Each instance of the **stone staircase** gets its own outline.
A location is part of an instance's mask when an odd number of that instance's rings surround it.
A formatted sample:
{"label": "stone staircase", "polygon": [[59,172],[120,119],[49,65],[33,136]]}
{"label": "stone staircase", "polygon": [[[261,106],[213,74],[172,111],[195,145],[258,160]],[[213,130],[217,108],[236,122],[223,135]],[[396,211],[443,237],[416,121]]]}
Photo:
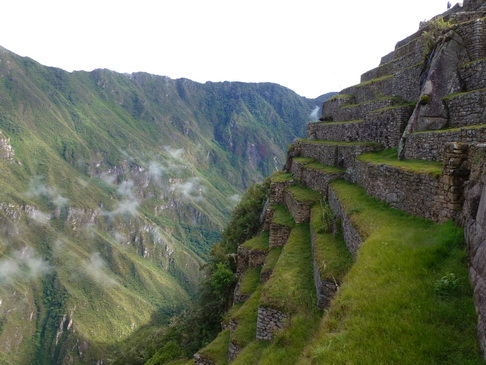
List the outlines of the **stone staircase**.
{"label": "stone staircase", "polygon": [[[361,245],[367,238],[367,232],[357,226],[342,202],[343,198],[333,188],[333,181],[343,179],[364,189],[368,195],[406,213],[437,222],[452,220],[465,227],[471,264],[470,270],[478,316],[478,335],[483,351],[486,347],[486,281],[484,253],[486,249],[486,88],[486,66],[486,27],[485,22],[486,6],[477,1],[465,1],[463,8],[456,7],[444,14],[446,19],[456,18],[456,23],[448,35],[439,39],[433,54],[425,58],[423,32],[430,29],[431,23],[397,44],[395,50],[383,58],[378,67],[363,74],[360,84],[348,88],[324,103],[320,120],[307,126],[307,138],[297,140],[290,146],[284,171],[272,175],[262,234],[241,246],[238,252],[238,283],[235,296],[236,309],[231,310],[227,325],[228,347],[221,347],[222,357],[238,364],[238,355],[251,340],[270,341],[300,313],[296,302],[308,310],[329,308],[347,270],[337,273],[329,268],[334,261],[351,263],[358,255]],[[252,292],[241,293],[247,270],[257,270],[259,274],[258,286],[252,288]],[[195,364],[216,364],[210,345],[195,355]],[[312,294],[297,298],[291,288],[312,281]],[[456,65],[444,60],[444,51],[456,52]],[[446,71],[430,72],[430,67],[444,64]],[[460,47],[454,48],[449,41],[460,39]],[[241,313],[252,319],[243,325]],[[237,331],[252,335],[242,339]],[[446,79],[447,88],[438,85]],[[339,247],[348,248],[343,253]],[[300,257],[294,257],[297,249]]]}

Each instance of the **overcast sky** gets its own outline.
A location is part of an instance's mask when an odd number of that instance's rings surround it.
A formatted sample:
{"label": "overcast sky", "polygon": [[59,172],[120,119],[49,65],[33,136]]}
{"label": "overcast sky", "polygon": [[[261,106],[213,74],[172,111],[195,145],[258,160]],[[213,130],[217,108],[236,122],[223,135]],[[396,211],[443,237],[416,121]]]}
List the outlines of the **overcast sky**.
{"label": "overcast sky", "polygon": [[184,77],[200,82],[213,81],[275,82],[291,89],[303,96],[314,97],[359,83],[361,73],[379,65],[381,57],[393,50],[395,43],[418,30],[419,22],[446,11],[447,0],[415,0],[403,1],[367,0],[330,1],[324,0],[147,0],[7,0],[2,3],[2,19],[0,23],[0,45],[22,56],[28,56],[45,65],[59,67],[69,71],[102,68],[128,73],[140,71],[177,78]]}

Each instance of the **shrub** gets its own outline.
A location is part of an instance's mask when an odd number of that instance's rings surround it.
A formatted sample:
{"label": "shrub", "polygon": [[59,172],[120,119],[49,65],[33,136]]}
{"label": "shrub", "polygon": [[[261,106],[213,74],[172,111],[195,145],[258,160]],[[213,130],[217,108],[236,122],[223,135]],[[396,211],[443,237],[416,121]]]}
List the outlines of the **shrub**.
{"label": "shrub", "polygon": [[460,285],[459,280],[454,273],[448,273],[441,278],[436,281],[434,289],[436,294],[443,299],[450,299],[457,291]]}

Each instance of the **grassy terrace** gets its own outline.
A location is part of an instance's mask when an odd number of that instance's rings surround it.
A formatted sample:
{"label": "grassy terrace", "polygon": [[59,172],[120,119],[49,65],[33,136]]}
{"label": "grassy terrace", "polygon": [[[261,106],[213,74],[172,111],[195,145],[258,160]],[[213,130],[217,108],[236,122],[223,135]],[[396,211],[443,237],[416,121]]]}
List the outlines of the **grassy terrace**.
{"label": "grassy terrace", "polygon": [[314,256],[321,275],[321,279],[332,280],[340,283],[352,265],[353,261],[352,256],[348,250],[341,234],[335,237],[331,234],[330,222],[332,213],[327,204],[323,205],[317,204],[311,209],[311,227],[314,232],[315,236]]}
{"label": "grassy terrace", "polygon": [[240,289],[240,294],[244,294],[249,295],[253,293],[260,283],[260,271],[263,269],[260,267],[253,267],[255,268],[250,268],[246,271],[241,280]]}
{"label": "grassy terrace", "polygon": [[309,224],[299,224],[291,232],[288,242],[284,247],[271,277],[264,286],[260,302],[261,306],[271,307],[279,309],[289,313],[296,313],[303,310],[308,311],[313,305],[314,301],[308,301],[308,295],[315,297],[312,275],[312,259],[311,252]]}
{"label": "grassy terrace", "polygon": [[350,94],[337,94],[335,95],[328,100],[341,99],[349,99],[354,97],[354,95]]}
{"label": "grassy terrace", "polygon": [[330,183],[348,215],[359,230],[367,232],[369,236],[362,245],[355,263],[347,275],[330,309],[323,318],[318,333],[306,348],[297,364],[483,364],[476,340],[476,318],[468,274],[462,231],[451,222],[439,225],[390,208],[367,195],[362,188],[341,180]]}
{"label": "grassy terrace", "polygon": [[299,185],[293,185],[286,188],[286,190],[291,194],[293,198],[299,202],[308,203],[312,204],[313,203],[318,201],[321,197],[319,193],[315,191]]}
{"label": "grassy terrace", "polygon": [[227,356],[229,344],[230,336],[230,330],[226,329],[218,334],[218,336],[209,344],[201,350],[198,353],[204,357],[209,359],[213,361],[219,365],[223,365],[227,364]]}
{"label": "grassy terrace", "polygon": [[336,141],[318,140],[298,139],[297,141],[302,143],[317,144],[329,145],[334,146],[338,145],[349,146],[381,146],[381,144],[376,142],[352,142]]}
{"label": "grassy terrace", "polygon": [[379,152],[363,154],[357,158],[361,161],[376,164],[382,164],[396,167],[409,172],[420,174],[429,174],[438,177],[442,171],[442,162],[419,160],[399,160],[397,157],[397,149],[387,149]]}
{"label": "grassy terrace", "polygon": [[391,110],[408,107],[413,107],[417,104],[415,103],[409,102],[411,103],[404,103],[395,105],[391,105],[386,107],[381,108],[371,111],[371,113],[378,113],[386,111]]}
{"label": "grassy terrace", "polygon": [[255,364],[294,364],[317,327],[321,316],[315,305],[316,300],[311,261],[312,259],[309,228],[309,224],[300,224],[293,229],[288,242],[283,249],[272,276],[263,287],[259,305],[275,307],[286,312],[290,319],[287,327],[277,334],[276,338],[273,342],[263,341],[253,341],[246,347],[233,364],[242,364],[246,365]]}
{"label": "grassy terrace", "polygon": [[249,295],[250,295],[255,291],[259,284],[260,278],[261,267],[257,267],[255,268],[249,268],[244,274],[240,284],[240,289],[239,287],[240,294]]}
{"label": "grassy terrace", "polygon": [[366,122],[362,119],[357,119],[355,120],[344,121],[334,122],[316,122],[316,124],[323,125],[337,125],[350,124],[361,123]]}
{"label": "grassy terrace", "polygon": [[337,167],[326,165],[321,164],[314,159],[309,157],[295,157],[294,160],[295,161],[299,163],[305,164],[304,168],[312,169],[320,171],[329,174],[345,172],[343,171],[345,170]]}
{"label": "grassy terrace", "polygon": [[356,107],[367,104],[373,103],[379,101],[389,100],[401,104],[403,103],[403,99],[401,97],[393,96],[384,96],[379,98],[371,100],[367,100],[363,102],[355,104],[349,104],[340,106],[340,108],[351,108]]}
{"label": "grassy terrace", "polygon": [[392,75],[387,75],[380,77],[363,82],[357,85],[356,84],[356,88],[359,88],[376,83],[386,80],[390,79],[394,76]]}
{"label": "grassy terrace", "polygon": [[434,130],[422,131],[411,133],[414,134],[435,133],[455,132],[458,132],[462,130],[474,129],[478,129],[485,128],[486,126],[486,124],[483,124],[479,125],[475,125],[460,127],[456,128],[442,129]]}
{"label": "grassy terrace", "polygon": [[343,171],[345,170],[337,167],[326,165],[321,164],[315,161],[313,162],[308,164],[303,168],[310,169],[311,169],[319,171],[330,174],[341,173],[345,172]]}
{"label": "grassy terrace", "polygon": [[450,94],[441,99],[444,101],[453,98],[458,97],[469,94],[473,94],[479,92],[486,92],[486,88],[481,88],[483,89],[470,90],[472,91],[461,92]]}
{"label": "grassy terrace", "polygon": [[271,249],[270,250],[266,258],[264,266],[262,268],[262,272],[265,272],[272,271],[275,267],[282,251],[282,247],[275,247]]}
{"label": "grassy terrace", "polygon": [[245,242],[240,246],[252,249],[267,250],[269,249],[269,233],[264,231],[260,234]]}
{"label": "grassy terrace", "polygon": [[255,340],[258,309],[258,305],[261,293],[261,286],[259,286],[250,297],[236,312],[231,315],[231,319],[235,320],[238,324],[236,330],[232,333],[231,340],[240,347],[243,347]]}
{"label": "grassy terrace", "polygon": [[293,228],[295,224],[295,222],[292,216],[284,205],[278,204],[280,205],[273,205],[269,208],[274,211],[273,212],[272,222],[276,224],[277,224]]}
{"label": "grassy terrace", "polygon": [[281,182],[292,181],[293,179],[293,175],[289,173],[282,171],[278,171],[271,175],[270,179],[271,183],[277,183]]}

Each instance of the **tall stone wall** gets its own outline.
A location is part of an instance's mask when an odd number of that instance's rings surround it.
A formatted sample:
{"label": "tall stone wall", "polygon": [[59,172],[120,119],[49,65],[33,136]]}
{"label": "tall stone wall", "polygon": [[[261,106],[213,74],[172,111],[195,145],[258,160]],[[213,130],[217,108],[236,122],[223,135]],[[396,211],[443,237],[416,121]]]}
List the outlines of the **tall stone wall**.
{"label": "tall stone wall", "polygon": [[404,159],[416,159],[436,161],[443,161],[445,154],[445,148],[447,143],[452,142],[470,143],[486,142],[486,126],[482,126],[477,128],[468,128],[464,127],[457,130],[442,131],[434,132],[426,132],[414,133],[408,136],[405,146]]}
{"label": "tall stone wall", "polygon": [[484,354],[486,347],[486,143],[469,146],[468,159],[470,163],[470,177],[466,184],[465,193],[464,195],[465,199],[462,213],[463,215],[462,220],[464,224],[466,241],[468,248],[470,260],[470,277],[474,291],[474,297],[476,309],[478,316],[478,326],[477,331],[481,348]]}
{"label": "tall stone wall", "polygon": [[449,114],[449,119],[448,128],[455,128],[467,126],[484,124],[486,120],[486,90],[471,91],[473,92],[462,93],[452,97],[445,98],[444,101],[445,106]]}
{"label": "tall stone wall", "polygon": [[386,148],[390,148],[397,147],[401,136],[410,117],[414,107],[407,104],[407,106],[400,106],[376,110],[366,115],[363,120],[358,120],[347,123],[309,123],[307,129],[308,140],[314,140],[342,141],[349,142],[367,142],[371,141],[380,143]]}

